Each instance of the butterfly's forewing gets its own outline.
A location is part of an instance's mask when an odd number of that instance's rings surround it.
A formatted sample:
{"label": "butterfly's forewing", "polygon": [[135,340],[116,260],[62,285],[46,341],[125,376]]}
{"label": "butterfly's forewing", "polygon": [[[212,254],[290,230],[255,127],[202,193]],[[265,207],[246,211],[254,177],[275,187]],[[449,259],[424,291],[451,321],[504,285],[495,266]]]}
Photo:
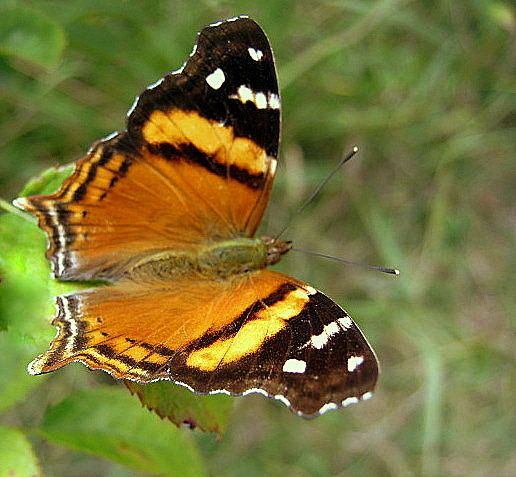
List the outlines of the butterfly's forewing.
{"label": "butterfly's forewing", "polygon": [[73,361],[80,361],[94,369],[103,369],[118,378],[149,382],[159,379],[170,379],[203,393],[224,392],[234,394],[262,393],[289,403],[294,411],[309,416],[366,398],[375,385],[378,373],[376,358],[359,330],[344,310],[322,294],[299,280],[268,270],[237,276],[227,281],[177,279],[166,289],[158,282],[142,284],[123,283],[58,298],[59,313],[55,321],[60,330],[50,350],[36,359],[28,369],[34,374],[49,372]]}
{"label": "butterfly's forewing", "polygon": [[200,34],[194,51],[182,69],[167,75],[142,93],[128,115],[127,130],[95,144],[86,157],[78,162],[74,173],[55,194],[19,199],[16,205],[38,216],[40,225],[47,233],[49,241],[48,255],[56,277],[70,280],[98,278],[116,279],[139,258],[167,250],[182,250],[196,247],[205,242],[242,235],[253,236],[265,209],[275,170],[279,136],[279,97],[272,53],[265,34],[255,22],[245,17],[205,28]]}
{"label": "butterfly's forewing", "polygon": [[168,75],[146,90],[137,100],[128,120],[128,129],[132,137],[138,138],[152,154],[174,161],[181,157],[193,166],[199,167],[202,174],[197,183],[201,185],[206,171],[227,179],[223,184],[224,190],[206,191],[204,195],[214,199],[224,214],[230,218],[236,231],[253,235],[260,221],[267,203],[278,154],[280,127],[280,102],[277,79],[272,51],[265,33],[253,20],[242,16],[209,25],[199,33],[198,40],[188,61],[176,73]]}

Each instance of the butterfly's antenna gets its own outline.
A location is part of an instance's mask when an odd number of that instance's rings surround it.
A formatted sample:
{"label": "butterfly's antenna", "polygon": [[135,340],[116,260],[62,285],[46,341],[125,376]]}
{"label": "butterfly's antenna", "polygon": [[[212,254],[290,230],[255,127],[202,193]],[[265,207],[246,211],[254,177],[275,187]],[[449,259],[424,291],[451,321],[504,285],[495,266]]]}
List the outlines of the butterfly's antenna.
{"label": "butterfly's antenna", "polygon": [[274,237],[274,241],[275,240],[279,239],[284,233],[292,224],[294,219],[299,216],[302,211],[309,205],[325,186],[334,175],[338,172],[341,167],[355,155],[358,151],[358,147],[354,146],[351,152],[344,156],[338,164],[316,188],[308,198],[306,199],[287,223],[285,227]]}
{"label": "butterfly's antenna", "polygon": [[398,269],[389,268],[381,266],[371,265],[360,262],[351,261],[338,257],[314,251],[312,251],[294,247],[289,250],[301,252],[307,254],[324,258],[333,260],[342,263],[362,267],[367,269],[374,270],[398,276],[400,273]]}

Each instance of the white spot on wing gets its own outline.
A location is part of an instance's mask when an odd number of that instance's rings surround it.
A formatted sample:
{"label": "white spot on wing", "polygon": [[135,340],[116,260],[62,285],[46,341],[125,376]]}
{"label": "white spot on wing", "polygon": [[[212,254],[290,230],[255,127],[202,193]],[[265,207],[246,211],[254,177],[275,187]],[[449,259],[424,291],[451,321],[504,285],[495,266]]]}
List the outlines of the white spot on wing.
{"label": "white spot on wing", "polygon": [[306,362],[302,360],[294,359],[289,359],[284,363],[283,368],[282,367],[283,372],[296,373],[304,373],[306,369]]}
{"label": "white spot on wing", "polygon": [[284,396],[279,394],[274,396],[274,399],[279,401],[286,405],[288,407],[290,407],[291,406],[290,401]]}
{"label": "white spot on wing", "polygon": [[244,103],[248,101],[254,102],[254,95],[252,90],[246,86],[245,85],[241,85],[238,90],[238,99],[239,99]]}
{"label": "white spot on wing", "polygon": [[65,265],[64,261],[65,257],[64,253],[62,252],[56,252],[56,254],[58,262],[57,270],[54,271],[54,274],[58,277],[62,275],[64,271]]}
{"label": "white spot on wing", "polygon": [[189,385],[183,382],[179,381],[173,381],[174,383],[184,387],[188,389],[193,392],[195,392],[194,388],[193,388]]}
{"label": "white spot on wing", "polygon": [[340,318],[337,320],[340,325],[346,330],[350,328],[351,327],[353,323],[350,317],[349,316],[345,316],[341,318]]}
{"label": "white spot on wing", "polygon": [[304,287],[309,296],[310,295],[313,295],[317,293],[317,290],[314,288],[308,285],[307,285]]}
{"label": "white spot on wing", "polygon": [[327,325],[325,325],[322,332],[318,335],[313,335],[307,344],[309,344],[313,347],[317,349],[322,349],[328,342],[332,336],[336,334],[340,331],[340,327],[338,326],[337,322],[332,322]]}
{"label": "white spot on wing", "polygon": [[352,357],[348,358],[347,364],[347,368],[349,372],[351,372],[355,371],[358,366],[363,363],[365,357],[361,356],[350,356]]}
{"label": "white spot on wing", "polygon": [[270,93],[268,100],[269,107],[272,109],[279,109],[280,107],[280,100],[278,95],[274,93]]}
{"label": "white spot on wing", "polygon": [[21,210],[25,210],[28,204],[28,202],[25,197],[21,197],[13,200],[12,203],[14,206]]}
{"label": "white spot on wing", "polygon": [[216,90],[217,90],[221,87],[225,80],[225,76],[223,71],[219,68],[217,68],[217,69],[206,77],[206,81],[210,87]]}
{"label": "white spot on wing", "polygon": [[[58,216],[52,202],[46,202],[47,209],[47,213],[52,227],[56,233],[57,237],[54,240],[57,246],[55,253],[56,262],[51,261],[52,271],[55,276],[59,277],[63,273],[65,266],[66,233],[64,226],[59,223]],[[50,242],[47,242],[47,250],[50,246]]]}
{"label": "white spot on wing", "polygon": [[102,139],[102,141],[108,141],[118,135],[118,131],[115,131],[113,132]]}
{"label": "white spot on wing", "polygon": [[364,393],[361,397],[361,399],[365,401],[366,400],[370,399],[373,395],[373,393],[371,392],[368,392]]}
{"label": "white spot on wing", "polygon": [[229,22],[233,22],[242,19],[246,19],[250,17],[247,15],[240,15],[238,16],[237,16],[214,22],[208,25],[210,27],[217,27],[225,23]]}
{"label": "white spot on wing", "polygon": [[[274,176],[276,171],[277,165],[277,161],[275,158],[271,158],[270,169],[270,173],[273,177]],[[306,289],[307,291],[309,290],[307,289]],[[310,294],[309,292],[308,294]]]}
{"label": "white spot on wing", "polygon": [[359,402],[359,399],[356,397],[348,397],[342,401],[342,406],[345,407],[350,405],[355,404]]}
{"label": "white spot on wing", "polygon": [[131,106],[126,114],[127,117],[129,117],[133,112],[137,106],[139,100],[139,96],[136,96]]}
{"label": "white spot on wing", "polygon": [[257,92],[255,96],[255,104],[258,109],[266,109],[267,107],[267,98],[264,93],[260,92]]}
{"label": "white spot on wing", "polygon": [[339,407],[334,403],[330,402],[330,403],[325,404],[319,409],[318,413],[322,415],[323,414],[328,411],[337,409]]}
{"label": "white spot on wing", "polygon": [[158,86],[164,81],[165,77],[162,77],[155,82],[149,85],[146,89],[149,90],[156,88]]}
{"label": "white spot on wing", "polygon": [[195,54],[197,50],[197,43],[195,43],[191,52],[189,56],[192,57],[194,54],[195,56]]}
{"label": "white spot on wing", "polygon": [[265,390],[257,388],[250,388],[242,393],[242,396],[245,396],[251,394],[260,394],[267,397],[268,395],[268,394]]}
{"label": "white spot on wing", "polygon": [[230,98],[239,100],[244,104],[249,101],[255,104],[258,109],[264,109],[268,108],[273,109],[280,109],[280,100],[278,95],[274,93],[268,92],[267,94],[263,92],[255,92],[246,85],[242,85],[238,87],[237,94],[229,96]]}
{"label": "white spot on wing", "polygon": [[251,47],[249,47],[248,50],[249,54],[254,61],[259,61],[261,60],[263,56],[263,52],[262,51],[258,49],[258,50]]}
{"label": "white spot on wing", "polygon": [[216,389],[218,390],[213,390],[208,393],[209,395],[220,394],[231,395],[231,394],[228,390],[222,389]]}
{"label": "white spot on wing", "polygon": [[186,61],[181,67],[171,72],[170,74],[174,75],[181,74],[183,71],[186,65]]}
{"label": "white spot on wing", "polygon": [[58,235],[58,243],[62,250],[66,247],[65,233],[66,235],[65,229],[63,225],[59,223],[57,218],[58,217],[54,218],[56,229],[57,227]]}
{"label": "white spot on wing", "polygon": [[227,22],[233,22],[242,19],[246,19],[250,17],[247,15],[240,15],[238,16],[232,17],[225,20]]}

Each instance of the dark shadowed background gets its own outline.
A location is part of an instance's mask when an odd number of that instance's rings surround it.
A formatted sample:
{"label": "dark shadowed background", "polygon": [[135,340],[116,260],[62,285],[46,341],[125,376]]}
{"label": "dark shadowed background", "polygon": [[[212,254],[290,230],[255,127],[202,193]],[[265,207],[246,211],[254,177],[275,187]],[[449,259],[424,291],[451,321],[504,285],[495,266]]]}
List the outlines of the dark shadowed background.
{"label": "dark shadowed background", "polygon": [[[346,258],[400,268],[399,279],[291,252],[279,267],[313,284],[340,303],[358,323],[378,353],[383,372],[373,400],[307,422],[289,413],[282,405],[259,397],[237,398],[227,432],[219,441],[213,435],[182,429],[199,446],[200,459],[210,475],[237,476],[285,475],[292,476],[450,476],[515,475],[514,418],[515,209],[515,73],[515,9],[509,1],[372,1],[190,1],[8,0],[0,6],[0,196],[10,202],[26,182],[50,166],[79,159],[93,141],[124,127],[125,113],[138,93],[165,73],[180,66],[190,52],[198,29],[218,19],[247,12],[267,32],[275,53],[283,99],[282,156],[271,203],[262,231],[279,231],[302,201],[353,145],[359,145],[360,153],[336,175],[319,196],[298,218],[285,236],[298,246]],[[22,392],[0,419],[0,425],[32,428],[45,410],[74,390],[105,381],[76,364]],[[28,433],[40,465],[48,476],[137,476],[134,470],[57,446]],[[21,305],[18,316],[3,316],[5,322],[34,319]],[[0,365],[12,388],[18,378]],[[15,299],[8,293],[2,293],[2,301]]]}

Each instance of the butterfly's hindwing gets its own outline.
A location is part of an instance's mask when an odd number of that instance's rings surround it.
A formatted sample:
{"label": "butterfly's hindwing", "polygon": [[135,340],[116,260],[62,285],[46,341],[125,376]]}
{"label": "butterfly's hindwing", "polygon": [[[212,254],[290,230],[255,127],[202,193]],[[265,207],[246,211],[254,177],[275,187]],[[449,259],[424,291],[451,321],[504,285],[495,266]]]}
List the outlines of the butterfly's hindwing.
{"label": "butterfly's hindwing", "polygon": [[[281,304],[285,326],[276,333],[274,329],[265,331],[261,346],[235,360],[231,359],[232,348],[244,347],[245,337],[239,336],[242,325],[229,336],[216,338],[209,334],[192,343],[184,352],[173,356],[169,365],[172,379],[186,384],[198,392],[244,395],[255,393],[264,394],[282,401],[300,415],[313,416],[369,398],[372,394],[378,377],[378,364],[375,354],[357,326],[345,311],[323,294],[306,286],[311,293],[306,295],[302,307],[297,303],[290,308],[288,304],[300,289],[298,283],[293,281],[286,284],[292,290],[285,295],[278,289],[276,305]],[[233,340],[225,355],[213,365],[209,365],[210,348],[216,349],[217,342]],[[266,307],[261,299],[247,313],[245,323],[249,326],[255,314]],[[194,360],[201,368],[190,365],[192,354],[199,354],[204,360]]]}
{"label": "butterfly's hindwing", "polygon": [[[161,379],[170,379],[201,393],[225,393],[235,395],[261,393],[280,400],[301,415],[311,416],[367,398],[373,391],[378,375],[377,358],[358,328],[345,311],[323,294],[295,279],[273,271],[263,270],[234,280],[231,284],[180,280],[170,283],[175,288],[159,289],[156,284],[138,287],[117,285],[58,298],[58,315],[54,323],[60,328],[50,350],[34,360],[29,369],[32,374],[49,372],[73,361],[80,361],[92,368],[107,371],[116,377],[145,383]],[[147,322],[152,316],[152,326],[142,328],[139,321]],[[127,309],[132,310],[129,316],[124,315]]]}

